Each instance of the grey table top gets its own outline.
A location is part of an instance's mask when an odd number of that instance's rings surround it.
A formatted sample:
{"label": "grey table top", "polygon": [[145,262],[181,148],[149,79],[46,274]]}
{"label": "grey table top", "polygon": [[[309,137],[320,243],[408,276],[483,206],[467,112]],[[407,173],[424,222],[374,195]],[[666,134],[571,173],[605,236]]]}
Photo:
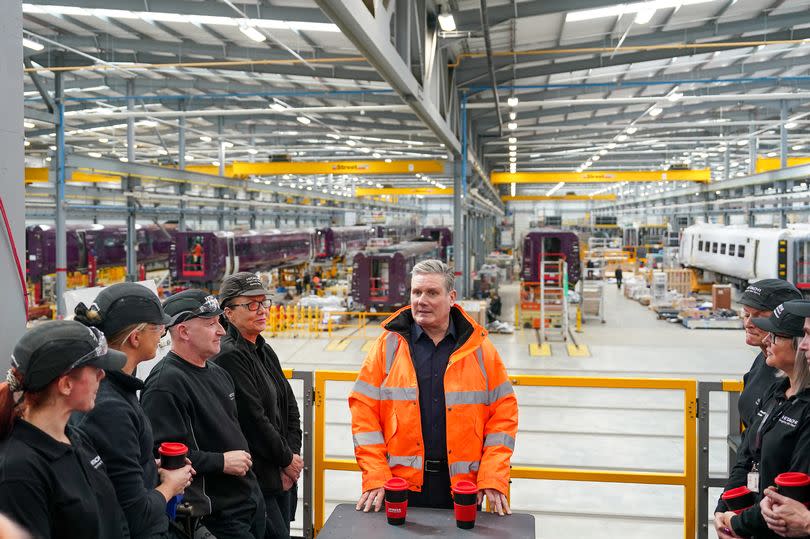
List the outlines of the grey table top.
{"label": "grey table top", "polygon": [[453,511],[444,509],[408,508],[406,524],[399,526],[388,525],[384,510],[377,513],[356,511],[353,504],[340,504],[335,509],[318,535],[318,539],[333,539],[398,538],[435,537],[465,539],[476,538],[504,538],[535,539],[535,527],[534,516],[529,514],[516,514],[502,517],[496,514],[478,512],[474,529],[464,530],[457,528]]}

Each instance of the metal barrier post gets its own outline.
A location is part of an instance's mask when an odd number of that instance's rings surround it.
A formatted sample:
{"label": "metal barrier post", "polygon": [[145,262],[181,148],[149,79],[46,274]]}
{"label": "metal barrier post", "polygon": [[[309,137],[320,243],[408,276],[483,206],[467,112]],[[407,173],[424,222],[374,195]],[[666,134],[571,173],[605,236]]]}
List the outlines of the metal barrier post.
{"label": "metal barrier post", "polygon": [[299,380],[303,381],[302,440],[302,455],[304,462],[303,479],[300,483],[303,483],[303,539],[314,539],[313,514],[313,486],[314,466],[313,422],[314,394],[313,385],[314,377],[311,371],[298,371],[284,370],[286,378]]}
{"label": "metal barrier post", "polygon": [[[727,478],[723,477],[710,477],[709,473],[710,423],[710,393],[724,391],[729,393],[729,435],[739,432],[740,424],[738,407],[739,397],[739,392],[742,388],[742,383],[738,381],[725,381],[721,382],[698,382],[698,446],[699,444],[697,478],[698,482],[697,501],[698,539],[707,539],[709,531],[709,488],[717,487],[721,488],[725,486]],[[736,451],[729,443],[727,467],[729,472],[736,461]]]}

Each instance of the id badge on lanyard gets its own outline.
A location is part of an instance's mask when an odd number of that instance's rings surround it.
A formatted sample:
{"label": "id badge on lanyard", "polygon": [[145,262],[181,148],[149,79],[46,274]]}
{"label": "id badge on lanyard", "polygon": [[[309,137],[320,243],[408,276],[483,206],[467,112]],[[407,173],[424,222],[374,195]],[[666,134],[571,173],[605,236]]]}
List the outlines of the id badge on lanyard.
{"label": "id badge on lanyard", "polygon": [[758,463],[754,462],[752,469],[747,475],[747,488],[752,492],[759,492],[760,474],[758,468]]}
{"label": "id badge on lanyard", "polygon": [[773,412],[776,407],[776,402],[775,400],[766,411],[764,416],[761,421],[756,433],[754,452],[757,458],[753,463],[751,471],[747,475],[747,488],[753,492],[759,492],[760,477],[759,466],[759,461],[761,458],[762,439],[765,433],[771,428],[773,423],[772,417],[779,417],[780,411]]}

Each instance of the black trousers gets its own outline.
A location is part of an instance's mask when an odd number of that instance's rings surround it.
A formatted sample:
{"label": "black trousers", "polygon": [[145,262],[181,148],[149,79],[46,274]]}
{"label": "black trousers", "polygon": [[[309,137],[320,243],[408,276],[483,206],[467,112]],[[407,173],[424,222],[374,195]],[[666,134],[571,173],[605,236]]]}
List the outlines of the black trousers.
{"label": "black trousers", "polygon": [[453,509],[454,505],[451,493],[451,485],[448,466],[445,464],[439,472],[433,472],[423,471],[424,480],[421,492],[410,491],[408,494],[408,505],[412,507],[423,507]]}
{"label": "black trousers", "polygon": [[243,504],[228,508],[203,517],[202,523],[216,539],[263,539],[265,535],[267,517],[266,516],[265,501],[257,484],[250,496]]}
{"label": "black trousers", "polygon": [[265,539],[289,539],[290,535],[290,522],[294,520],[297,502],[297,483],[289,491],[271,494],[265,494],[264,497],[267,513],[267,526],[265,534]]}

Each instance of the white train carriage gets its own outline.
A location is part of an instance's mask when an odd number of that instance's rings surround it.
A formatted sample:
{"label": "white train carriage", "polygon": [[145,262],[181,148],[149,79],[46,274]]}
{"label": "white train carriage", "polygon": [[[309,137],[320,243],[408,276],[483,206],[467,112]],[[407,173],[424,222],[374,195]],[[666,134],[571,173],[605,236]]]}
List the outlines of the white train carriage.
{"label": "white train carriage", "polygon": [[803,289],[810,289],[810,225],[792,225],[788,228],[754,228],[742,226],[728,226],[709,224],[692,225],[683,230],[679,248],[680,262],[683,266],[702,270],[707,278],[717,281],[733,282],[742,286],[766,278],[778,278],[788,280]]}

